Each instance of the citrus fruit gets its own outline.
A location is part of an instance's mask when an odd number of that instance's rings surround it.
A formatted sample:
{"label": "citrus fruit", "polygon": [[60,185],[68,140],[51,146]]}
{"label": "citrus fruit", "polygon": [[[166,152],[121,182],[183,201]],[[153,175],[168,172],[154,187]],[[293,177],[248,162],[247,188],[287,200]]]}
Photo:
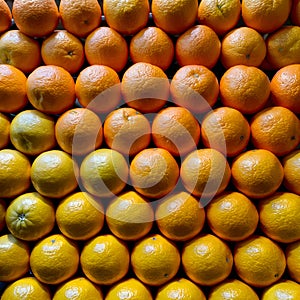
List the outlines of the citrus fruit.
{"label": "citrus fruit", "polygon": [[291,1],[293,2],[292,4],[292,8],[290,14],[290,18],[293,25],[295,25],[299,26],[300,24],[300,1],[298,0],[294,0],[296,1]]}
{"label": "citrus fruit", "polygon": [[45,198],[39,194],[35,192],[29,192],[19,196],[12,201],[7,208],[6,215],[6,224],[9,231],[17,238],[28,241],[32,241],[37,240],[47,235],[53,228],[55,224],[55,212],[53,204],[50,200]]}
{"label": "citrus fruit", "polygon": [[111,285],[116,282],[123,278],[126,274],[128,270],[129,266],[129,253],[127,248],[125,244],[114,236],[109,234],[98,236],[88,241],[84,246],[81,253],[80,259],[81,267],[86,277],[93,282],[97,284],[106,285]]}
{"label": "citrus fruit", "polygon": [[300,195],[300,165],[300,150],[295,150],[286,156],[282,159],[282,163],[284,172],[284,179],[283,183],[284,185],[288,190],[289,191],[297,194]]}
{"label": "citrus fruit", "polygon": [[274,300],[289,299],[293,300],[294,299],[298,299],[299,296],[300,298],[300,285],[297,283],[290,280],[283,280],[283,281],[276,283],[273,285],[265,289],[262,294],[262,300]]}
{"label": "citrus fruit", "polygon": [[210,234],[203,234],[185,243],[182,250],[182,264],[185,272],[188,277],[197,284],[205,286],[211,286],[219,283],[227,278],[231,271],[233,263],[233,259],[231,251],[227,245],[222,240],[215,236]]}
{"label": "citrus fruit", "polygon": [[10,127],[11,121],[9,117],[7,115],[0,113],[0,149],[2,149],[6,147],[9,144],[10,140]]}
{"label": "citrus fruit", "polygon": [[285,253],[287,265],[287,269],[289,274],[292,279],[299,283],[300,281],[300,242],[298,239],[298,241],[288,244],[285,250]]}
{"label": "citrus fruit", "polygon": [[7,206],[5,201],[1,199],[0,200],[0,231],[5,227],[6,223],[5,221],[6,209]]}
{"label": "citrus fruit", "polygon": [[56,221],[60,231],[63,234],[67,237],[74,240],[86,240],[94,236],[102,229],[104,222],[104,211],[103,207],[101,203],[98,199],[94,199],[92,196],[87,193],[83,192],[75,192],[62,199],[58,204],[56,211]]}
{"label": "citrus fruit", "polygon": [[11,27],[12,23],[12,16],[11,11],[6,1],[2,0],[0,2],[0,10],[1,16],[0,27],[0,31],[1,33],[6,31]]}

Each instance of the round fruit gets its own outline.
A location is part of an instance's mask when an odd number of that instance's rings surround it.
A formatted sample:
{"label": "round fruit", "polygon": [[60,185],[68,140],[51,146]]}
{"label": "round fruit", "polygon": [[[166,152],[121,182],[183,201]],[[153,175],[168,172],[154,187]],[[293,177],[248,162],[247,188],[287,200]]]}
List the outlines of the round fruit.
{"label": "round fruit", "polygon": [[0,149],[2,149],[6,147],[9,144],[10,140],[10,127],[11,121],[9,117],[7,115],[0,113]]}
{"label": "round fruit", "polygon": [[289,191],[297,194],[300,195],[300,150],[295,150],[286,156],[282,159],[282,163],[284,172],[284,179],[283,183],[284,185]]}
{"label": "round fruit", "polygon": [[290,280],[284,280],[271,286],[267,288],[266,288],[262,294],[262,300],[271,300],[292,299],[298,299],[300,296],[300,285],[297,283]]}
{"label": "round fruit", "polygon": [[0,3],[0,10],[1,16],[0,27],[0,31],[1,33],[7,31],[10,27],[12,24],[12,15],[9,7],[5,0],[1,0]]}
{"label": "round fruit", "polygon": [[299,283],[300,283],[300,240],[297,241],[292,243],[290,243],[286,248],[285,253],[287,265],[288,272],[291,278]]}

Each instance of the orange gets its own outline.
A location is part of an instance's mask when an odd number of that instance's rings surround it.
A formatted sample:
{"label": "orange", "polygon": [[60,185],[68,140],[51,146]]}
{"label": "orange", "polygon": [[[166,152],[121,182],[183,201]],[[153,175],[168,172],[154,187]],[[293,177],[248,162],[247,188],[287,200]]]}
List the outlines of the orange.
{"label": "orange", "polygon": [[142,62],[150,63],[159,67],[164,71],[170,67],[173,61],[174,55],[174,45],[172,39],[164,31],[157,27],[153,27],[144,28],[134,35],[130,41],[129,50],[130,57],[133,63]]}
{"label": "orange", "polygon": [[7,234],[0,236],[0,280],[6,282],[14,281],[20,278],[26,274],[29,270],[29,250],[30,252],[29,246],[27,243],[16,238],[11,234]]}
{"label": "orange", "polygon": [[115,150],[105,148],[101,148],[94,151],[88,154],[83,160],[80,167],[80,174],[82,185],[88,192],[96,196],[101,197],[111,197],[116,195],[122,191],[125,187],[127,183],[128,175],[128,166],[127,162],[122,154]]}
{"label": "orange", "polygon": [[196,197],[208,197],[210,198],[224,191],[228,184],[230,180],[231,174],[229,165],[226,159],[222,153],[214,149],[201,149],[195,150],[186,156],[182,162],[180,170],[180,176],[184,186],[187,191],[191,193]]}
{"label": "orange", "polygon": [[250,137],[250,127],[248,122],[246,118],[237,110],[233,108],[227,107],[220,107],[213,110],[206,115],[205,115],[203,120],[201,124],[201,129],[202,141],[204,146],[217,149],[221,152],[225,150],[224,154],[230,157],[236,156],[240,153],[247,147]]}
{"label": "orange", "polygon": [[205,213],[204,209],[201,204],[196,198],[189,194],[183,191],[172,194],[164,199],[163,201],[159,202],[156,208],[155,213],[155,219],[158,226],[160,232],[165,236],[170,239],[174,241],[185,241],[190,239],[196,236],[202,229],[204,225],[205,219]]}
{"label": "orange", "polygon": [[96,29],[88,35],[86,39],[84,48],[87,61],[91,65],[95,64],[109,66],[117,72],[121,72],[127,63],[128,57],[128,46],[126,41],[124,37],[112,28],[103,26]]}
{"label": "orange", "polygon": [[219,284],[211,289],[209,295],[208,299],[211,300],[221,300],[219,299],[226,300],[259,300],[258,296],[257,295],[253,289],[248,285],[241,281],[237,279],[229,279]]}
{"label": "orange", "polygon": [[151,230],[154,218],[154,214],[153,210],[151,206],[147,201],[134,191],[128,191],[114,198],[110,201],[106,210],[106,222],[111,232],[120,239],[128,241],[133,240],[137,240],[145,236]]}
{"label": "orange", "polygon": [[288,272],[291,278],[297,282],[300,283],[300,241],[296,241],[287,245],[285,252],[287,262],[287,266]]}
{"label": "orange", "polygon": [[177,70],[173,77],[171,81],[170,87],[170,91],[172,99],[176,105],[185,107],[192,112],[197,114],[205,112],[210,110],[216,103],[218,98],[219,92],[219,87],[218,80],[216,76],[212,71],[205,67],[200,65],[189,65],[181,67]]}
{"label": "orange", "polygon": [[151,113],[156,112],[163,107],[168,99],[169,93],[169,82],[167,76],[162,69],[154,65],[147,63],[140,62],[132,65],[127,69],[123,75],[121,88],[123,97],[128,106],[133,108],[143,113]]}
{"label": "orange", "polygon": [[36,278],[32,277],[24,277],[22,278],[17,280],[11,283],[4,291],[2,295],[2,300],[17,300],[21,299],[32,300],[38,299],[49,300],[53,299],[51,297],[50,290],[46,285],[39,282]]}
{"label": "orange", "polygon": [[267,53],[266,46],[265,42],[263,38],[257,31],[252,28],[248,27],[240,27],[232,30],[226,34],[222,41],[222,46],[220,59],[223,66],[227,69],[233,66],[238,65],[242,65],[253,66],[257,67],[261,65]]}
{"label": "orange", "polygon": [[27,95],[30,102],[34,108],[48,114],[60,114],[74,105],[75,101],[75,84],[73,79],[69,72],[58,66],[50,65],[48,66],[41,66],[35,69],[28,77],[26,85],[27,89]]}
{"label": "orange", "polygon": [[132,269],[135,275],[144,283],[151,286],[159,286],[165,283],[173,278],[176,274],[179,268],[180,264],[180,255],[178,250],[175,245],[162,236],[158,234],[154,234],[138,241],[135,245],[131,253],[131,263]]}
{"label": "orange", "polygon": [[55,125],[55,136],[58,144],[62,150],[70,154],[77,155],[82,155],[92,151],[100,146],[102,142],[103,137],[102,130],[102,123],[99,117],[92,111],[88,109],[84,108],[75,108],[68,110],[59,116]]}
{"label": "orange", "polygon": [[5,219],[6,211],[6,206],[7,206],[5,201],[1,199],[0,200],[0,233],[1,231],[6,225]]}
{"label": "orange", "polygon": [[275,2],[271,0],[243,0],[242,3],[242,18],[247,27],[251,27],[261,32],[266,33],[271,32],[281,27],[285,23],[288,18],[291,8],[292,0],[280,0]]}
{"label": "orange", "polygon": [[50,200],[45,198],[39,194],[35,192],[30,192],[21,195],[14,199],[9,205],[6,212],[6,223],[7,227],[12,234],[17,238],[28,241],[34,241],[39,239],[47,235],[53,228],[55,224],[55,212],[53,204]]}
{"label": "orange", "polygon": [[125,280],[115,284],[109,289],[106,295],[106,300],[121,300],[128,295],[128,299],[133,300],[141,300],[139,299],[147,300],[151,300],[153,299],[150,292],[148,288],[138,280],[134,278],[129,278]]}
{"label": "orange", "polygon": [[75,36],[69,32],[65,30],[57,30],[49,36],[42,42],[41,51],[41,55],[43,60],[46,65],[54,65],[62,67],[70,73],[73,74],[80,70],[84,62],[85,58],[83,45],[81,41]]}
{"label": "orange", "polygon": [[115,283],[124,277],[127,273],[129,266],[129,253],[126,245],[121,241],[114,236],[109,234],[98,236],[88,241],[84,246],[81,252],[80,261],[82,270],[86,277],[93,282],[97,284],[106,285],[111,285]]}
{"label": "orange", "polygon": [[300,226],[298,222],[300,215],[300,196],[292,193],[286,192],[277,192],[273,196],[260,200],[258,206],[259,216],[261,228],[265,235],[274,240],[278,242],[285,243],[290,243],[295,241],[300,240]]}
{"label": "orange", "polygon": [[283,280],[265,289],[262,294],[262,300],[272,300],[291,299],[298,299],[300,296],[300,285],[293,281],[289,280]]}
{"label": "orange", "polygon": [[118,151],[126,155],[132,156],[136,154],[147,147],[151,140],[151,129],[150,124],[147,118],[142,114],[135,109],[126,107],[123,107],[118,109],[112,110],[106,117],[103,128],[104,138],[106,143],[110,148]]}
{"label": "orange", "polygon": [[213,29],[218,35],[223,35],[230,30],[236,26],[240,18],[241,10],[241,4],[239,0],[234,0],[228,1],[224,0],[220,1],[216,0],[202,0],[199,5],[198,10],[198,20],[200,24],[206,25]]}
{"label": "orange", "polygon": [[100,26],[101,21],[101,17],[102,11],[99,2],[95,0],[75,1],[69,0],[61,0],[59,6],[59,10],[63,27],[68,31],[76,36],[81,37],[85,37],[95,29]]}
{"label": "orange", "polygon": [[177,163],[173,156],[166,150],[162,148],[147,148],[138,153],[132,160],[131,162],[129,171],[131,183],[135,190],[145,197],[157,199],[164,197],[175,188],[179,175],[179,168]]}
{"label": "orange", "polygon": [[234,258],[236,273],[245,283],[253,287],[266,287],[274,283],[279,280],[284,272],[286,265],[285,255],[282,249],[274,242],[267,237],[254,235],[244,240],[236,243],[234,249]]}
{"label": "orange", "polygon": [[179,34],[183,32],[189,28],[195,23],[197,15],[198,1],[196,0],[153,0],[151,4],[151,9],[153,18],[155,25],[163,30],[168,33],[174,35]]}
{"label": "orange", "polygon": [[287,154],[294,150],[298,145],[300,141],[300,122],[297,116],[293,112],[286,108],[279,106],[275,106],[273,107],[269,107],[257,113],[252,119],[250,124],[251,128],[251,140],[254,146],[258,148],[266,149],[272,152],[278,156],[282,156]]}
{"label": "orange", "polygon": [[120,80],[118,75],[115,70],[107,66],[103,65],[93,65],[85,68],[80,72],[76,80],[75,87],[75,91],[79,102],[82,106],[91,110],[97,113],[107,113],[115,109],[118,105],[121,99]]}
{"label": "orange", "polygon": [[210,234],[203,234],[184,244],[182,251],[182,264],[185,272],[188,277],[197,284],[207,286],[211,286],[219,283],[228,277],[232,269],[233,261],[232,253],[227,244],[217,237]]}
{"label": "orange", "polygon": [[49,150],[38,155],[34,160],[32,164],[31,171],[31,180],[34,188],[42,195],[46,197],[57,198],[61,198],[65,196],[74,190],[78,185],[77,181],[78,177],[78,168],[77,164],[70,155],[60,150]]}
{"label": "orange", "polygon": [[10,127],[11,121],[9,117],[7,115],[0,113],[0,149],[2,149],[6,147],[9,144],[10,140]]}
{"label": "orange", "polygon": [[292,7],[290,14],[290,18],[293,25],[295,25],[300,26],[300,1],[298,0],[293,0]]}
{"label": "orange", "polygon": [[272,78],[270,84],[271,96],[272,102],[276,105],[285,107],[289,109],[295,113],[300,113],[300,64],[291,64],[293,65],[288,65],[279,69]]}
{"label": "orange", "polygon": [[295,150],[286,156],[282,159],[282,163],[284,172],[284,179],[283,183],[287,190],[296,194],[300,195],[300,150]]}
{"label": "orange", "polygon": [[247,196],[256,199],[270,196],[278,189],[282,182],[284,174],[283,172],[283,168],[278,158],[270,151],[263,149],[255,149],[253,150],[249,150],[241,154],[235,158],[231,166],[232,178],[232,182],[236,188]]}
{"label": "orange", "polygon": [[30,73],[41,64],[41,51],[39,42],[33,38],[26,35],[18,30],[9,30],[3,34],[0,38],[0,63],[12,65],[20,70],[25,73]]}
{"label": "orange", "polygon": [[196,25],[191,27],[178,37],[175,46],[175,54],[177,61],[180,66],[191,65],[201,65],[206,67],[210,69],[215,66],[219,58],[221,50],[221,43],[216,33],[209,27],[205,25]]}
{"label": "orange", "polygon": [[223,239],[230,241],[240,241],[247,238],[254,233],[258,224],[259,216],[255,206],[248,197],[240,193],[227,191],[212,199],[206,207],[207,219],[210,229],[218,236]]}
{"label": "orange", "polygon": [[30,176],[31,164],[29,160],[25,155],[18,151],[13,149],[4,149],[0,151],[0,198],[12,198],[17,196],[21,194],[27,190],[30,186]]}
{"label": "orange", "polygon": [[14,117],[11,123],[10,130],[10,140],[14,147],[21,152],[28,155],[38,155],[43,152],[51,149],[56,146],[55,131],[55,121],[53,117],[37,110],[23,110]]}
{"label": "orange", "polygon": [[123,35],[132,35],[140,30],[145,27],[148,21],[150,9],[148,0],[103,0],[103,12],[107,23],[109,27],[117,31]]}
{"label": "orange", "polygon": [[31,270],[33,274],[40,282],[53,285],[61,283],[72,277],[76,272],[78,267],[79,261],[79,251],[76,244],[75,244],[60,234],[53,234],[55,235],[50,235],[43,239],[38,242],[33,248],[30,255],[30,264]]}
{"label": "orange", "polygon": [[28,102],[26,94],[26,77],[23,72],[13,66],[8,65],[4,64],[0,64],[0,79],[1,83],[0,92],[0,112],[7,113],[14,113],[19,111],[26,106]]}
{"label": "orange", "polygon": [[283,26],[275,32],[268,35],[266,40],[267,54],[266,58],[273,68],[278,69],[291,64],[300,64],[300,47],[299,42],[300,26]]}
{"label": "orange", "polygon": [[0,2],[0,12],[1,16],[0,25],[0,31],[1,33],[6,31],[11,27],[12,23],[12,16],[11,11],[6,1],[2,0]]}
{"label": "orange", "polygon": [[99,287],[95,285],[84,277],[79,277],[70,280],[60,285],[56,290],[52,299],[55,300],[61,300],[82,299],[92,299],[103,300],[103,296],[101,291]]}
{"label": "orange", "polygon": [[257,112],[265,106],[270,96],[270,82],[268,76],[263,71],[256,67],[240,65],[232,67],[225,71],[220,80],[220,97],[223,105],[237,109],[243,114],[252,114]]}
{"label": "orange", "polygon": [[59,20],[59,15],[58,8],[54,0],[46,0],[42,1],[36,0],[31,1],[23,0],[14,0],[12,8],[12,15],[15,23],[20,31],[29,36],[36,37],[43,37],[49,34],[54,31],[58,24]]}
{"label": "orange", "polygon": [[61,233],[67,237],[74,240],[86,240],[93,237],[102,229],[104,222],[104,209],[100,201],[96,199],[87,193],[83,192],[75,192],[62,199],[58,204],[56,211],[56,222],[58,226]]}

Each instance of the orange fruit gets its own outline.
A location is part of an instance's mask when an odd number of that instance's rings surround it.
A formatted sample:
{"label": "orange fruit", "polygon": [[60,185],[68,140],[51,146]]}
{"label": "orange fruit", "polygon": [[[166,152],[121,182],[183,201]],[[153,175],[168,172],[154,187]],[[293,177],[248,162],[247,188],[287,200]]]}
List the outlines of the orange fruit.
{"label": "orange fruit", "polygon": [[128,191],[114,198],[110,201],[106,210],[106,222],[111,232],[120,239],[128,241],[133,240],[137,240],[145,236],[151,230],[154,218],[154,214],[153,210],[151,206],[147,201],[134,191]]}
{"label": "orange fruit", "polygon": [[148,0],[125,0],[120,1],[118,0],[103,0],[103,12],[107,23],[109,27],[115,30],[124,35],[132,35],[140,30],[145,27],[148,22],[150,7]]}
{"label": "orange fruit", "polygon": [[0,237],[0,280],[4,282],[10,282],[20,278],[26,274],[29,270],[29,250],[30,252],[29,246],[27,243],[16,238],[11,234],[5,234]]}
{"label": "orange fruit", "polygon": [[[46,65],[54,65],[62,67],[70,73],[73,74],[79,71],[83,65],[85,58],[83,45],[81,41],[75,36],[69,32],[65,30],[57,30],[49,36],[42,42],[41,51],[41,55],[43,60]],[[1,46],[1,40],[0,43]]]}
{"label": "orange fruit", "polygon": [[74,190],[78,185],[77,181],[78,177],[78,168],[77,164],[70,155],[60,150],[49,150],[38,155],[34,160],[32,164],[31,171],[31,180],[34,188],[42,195],[46,197],[57,198],[61,198],[65,196]]}
{"label": "orange fruit", "polygon": [[157,111],[163,107],[168,99],[169,93],[169,82],[167,76],[162,69],[154,65],[147,63],[140,62],[132,65],[127,69],[123,75],[121,89],[123,97],[128,106],[133,108],[143,113],[152,113]]}
{"label": "orange fruit", "polygon": [[127,183],[128,175],[128,166],[127,162],[122,154],[115,150],[105,148],[101,148],[94,151],[88,154],[83,160],[80,167],[80,176],[83,188],[93,195],[100,197],[111,197],[116,195],[122,191],[125,187]]}
{"label": "orange fruit", "polygon": [[272,78],[270,83],[271,97],[272,100],[275,105],[286,107],[295,113],[300,113],[300,64],[291,64],[293,65],[288,65],[279,69]]}
{"label": "orange fruit", "polygon": [[46,66],[41,66],[37,68],[28,76],[26,85],[27,91],[27,95],[30,102],[34,108],[48,114],[60,114],[74,105],[75,101],[75,84],[73,79],[69,72],[61,67],[52,65]]}
{"label": "orange fruit", "polygon": [[184,244],[182,251],[182,264],[185,272],[188,277],[197,284],[207,286],[211,286],[219,283],[227,278],[232,270],[233,260],[232,254],[227,244],[217,237],[210,234],[203,234]]}
{"label": "orange fruit", "polygon": [[151,128],[153,143],[159,148],[163,148],[169,151],[172,155],[177,156],[184,155],[192,150],[197,148],[198,143],[200,139],[200,126],[197,120],[190,111],[185,108],[181,107],[167,107],[158,112],[155,116],[152,122],[152,128]]}
{"label": "orange fruit", "polygon": [[17,196],[21,194],[27,190],[30,186],[30,176],[31,164],[29,160],[25,155],[18,151],[13,149],[2,149],[0,152],[0,198],[12,198]]}
{"label": "orange fruit", "polygon": [[95,29],[100,26],[101,21],[101,17],[102,11],[99,2],[96,0],[79,1],[65,0],[61,0],[59,6],[59,10],[63,27],[68,31],[76,36],[81,37],[85,37]]}
{"label": "orange fruit", "polygon": [[70,154],[77,155],[82,155],[92,151],[100,146],[102,142],[103,137],[102,130],[102,123],[99,117],[92,111],[88,109],[84,108],[75,108],[68,110],[59,116],[55,125],[55,136],[58,144],[62,150]]}
{"label": "orange fruit", "polygon": [[126,107],[123,107],[118,109],[112,110],[106,117],[103,128],[104,138],[106,143],[110,148],[118,151],[126,155],[132,156],[136,154],[147,147],[151,140],[151,129],[150,124],[147,118],[142,114],[135,109]]}
{"label": "orange fruit", "polygon": [[164,71],[170,67],[173,61],[174,55],[174,45],[172,39],[161,29],[153,26],[144,28],[138,32],[131,38],[129,47],[129,51],[130,57],[133,63],[142,62],[150,63],[159,67]]}
{"label": "orange fruit", "polygon": [[298,0],[293,0],[292,3],[292,8],[290,14],[290,18],[293,25],[295,25],[300,26],[300,1]]}
{"label": "orange fruit", "polygon": [[1,199],[0,200],[0,232],[6,225],[5,219],[6,211],[6,206],[7,206],[5,201]]}
{"label": "orange fruit", "polygon": [[129,266],[129,253],[126,244],[121,241],[114,236],[109,234],[98,236],[88,241],[84,246],[81,252],[80,261],[82,270],[86,277],[93,282],[97,284],[106,285],[111,285],[115,283],[124,277],[127,273]]}
{"label": "orange fruit", "polygon": [[125,66],[127,62],[128,58],[128,46],[126,41],[124,37],[112,28],[103,26],[96,29],[88,35],[86,39],[84,48],[87,61],[91,65],[95,64],[108,66],[115,70],[116,72],[120,72]]}
{"label": "orange fruit", "polygon": [[196,198],[189,194],[183,191],[178,193],[172,194],[164,199],[160,202],[158,204],[155,211],[155,219],[158,226],[160,232],[165,236],[170,239],[174,241],[185,241],[190,239],[196,236],[202,229],[204,225],[205,219],[205,213],[204,209],[201,204]]}
{"label": "orange fruit", "polygon": [[205,25],[196,25],[191,27],[179,36],[176,42],[175,47],[175,54],[177,61],[180,66],[191,65],[201,65],[206,67],[210,69],[215,66],[219,58],[221,50],[221,43],[216,33],[209,27]]}
{"label": "orange fruit", "polygon": [[192,194],[196,197],[212,197],[224,191],[228,184],[230,180],[231,174],[229,165],[226,159],[223,154],[218,151],[214,149],[207,149],[202,149],[194,150],[183,159],[180,170],[180,176],[184,186],[186,190]]}
{"label": "orange fruit", "polygon": [[23,0],[14,0],[12,8],[12,15],[15,23],[19,30],[25,34],[29,36],[36,37],[43,37],[48,35],[55,30],[58,24],[59,20],[59,15],[58,8],[54,0],[47,0],[43,1],[35,0],[31,1]]}
{"label": "orange fruit", "polygon": [[251,140],[254,146],[258,148],[266,149],[272,152],[278,156],[282,156],[287,154],[294,150],[298,145],[300,141],[300,122],[297,116],[293,112],[286,108],[279,106],[275,106],[273,107],[269,107],[257,113],[252,119],[250,124],[251,130]]}
{"label": "orange fruit", "polygon": [[6,212],[6,224],[9,231],[17,238],[28,241],[34,241],[39,239],[47,235],[53,228],[55,224],[55,212],[53,204],[50,200],[45,198],[39,194],[35,192],[29,192],[19,196],[12,201],[9,205]]}
{"label": "orange fruit", "polygon": [[241,10],[241,4],[239,0],[234,0],[228,1],[224,0],[220,1],[214,0],[202,0],[199,5],[198,10],[198,20],[200,24],[206,25],[213,29],[218,35],[223,35],[230,30],[236,26],[240,18]]}
{"label": "orange fruit", "polygon": [[21,71],[25,73],[30,73],[41,64],[41,51],[39,42],[35,39],[26,35],[19,30],[9,30],[3,34],[0,38],[0,63],[4,64],[8,64],[13,66],[17,68]]}
{"label": "orange fruit", "polygon": [[273,33],[268,36],[266,40],[267,53],[266,57],[268,62],[270,63],[273,68],[278,69],[291,64],[300,64],[300,47],[299,42],[300,26],[284,26],[279,29]]}
{"label": "orange fruit", "polygon": [[298,299],[300,296],[300,285],[293,281],[289,280],[283,280],[265,289],[262,294],[262,300],[272,300],[291,299]]}
{"label": "orange fruit", "polygon": [[0,112],[7,113],[14,113],[19,111],[26,106],[28,102],[26,92],[26,83],[27,79],[23,72],[13,66],[4,64],[0,64],[0,79],[1,83],[0,92]]}
{"label": "orange fruit", "polygon": [[232,67],[225,71],[220,80],[220,97],[223,105],[237,109],[243,114],[252,114],[261,110],[266,104],[270,95],[270,82],[268,76],[263,71],[256,67],[240,65]]}
{"label": "orange fruit", "polygon": [[176,274],[179,268],[180,264],[180,255],[178,250],[175,245],[162,236],[158,234],[154,234],[140,240],[135,244],[133,249],[131,253],[131,263],[132,269],[135,275],[144,283],[151,286],[159,286],[165,283],[173,278]]}
{"label": "orange fruit", "polygon": [[258,225],[259,217],[257,210],[255,206],[248,197],[243,194],[236,192],[231,192],[227,191],[216,197],[211,200],[206,207],[207,219],[210,229],[220,238],[230,241],[240,241],[247,238],[254,233]]}
{"label": "orange fruit", "polygon": [[78,277],[65,282],[59,286],[56,290],[52,299],[55,300],[72,299],[94,299],[103,300],[103,295],[99,287],[94,284],[87,279],[83,277]]}
{"label": "orange fruit", "polygon": [[247,147],[250,137],[250,127],[248,122],[246,118],[237,110],[233,108],[227,107],[220,107],[213,110],[206,115],[205,115],[203,120],[201,124],[201,129],[202,141],[204,146],[217,149],[218,151],[222,152],[225,150],[224,154],[230,157],[236,156],[240,153]]}
{"label": "orange fruit", "polygon": [[138,153],[131,161],[129,172],[130,176],[131,184],[137,192],[146,197],[151,198],[158,199],[163,197],[169,193],[175,188],[179,175],[179,170],[177,162],[171,154],[166,150],[162,148],[147,148]]}
{"label": "orange fruit", "polygon": [[257,31],[252,28],[248,27],[240,27],[232,30],[226,34],[222,41],[221,55],[220,58],[221,62],[226,69],[236,65],[240,65],[253,66],[257,67],[261,65],[267,53],[266,46],[265,42],[262,36]]}
{"label": "orange fruit", "polygon": [[153,0],[151,4],[151,9],[153,18],[155,25],[170,34],[179,34],[183,32],[189,28],[195,23],[197,15],[198,1],[194,0],[182,0],[184,1],[176,0]]}
{"label": "orange fruit", "polygon": [[82,106],[91,110],[97,113],[105,113],[109,112],[117,107],[121,99],[120,80],[118,75],[115,70],[107,66],[103,65],[93,65],[85,68],[80,72],[76,80],[75,87],[75,91],[79,102]]}
{"label": "orange fruit", "polygon": [[300,195],[300,150],[296,150],[294,151],[293,151],[282,159],[282,163],[284,172],[284,179],[283,183],[287,190],[293,193]]}
{"label": "orange fruit", "polygon": [[50,235],[39,241],[33,248],[30,255],[30,264],[31,270],[33,274],[40,282],[53,285],[61,283],[72,277],[76,273],[79,263],[79,251],[76,244],[66,238],[61,234],[53,234],[55,235]]}
{"label": "orange fruit", "polygon": [[253,150],[249,150],[241,154],[235,158],[231,166],[232,178],[232,182],[236,188],[247,196],[256,199],[270,196],[278,189],[282,182],[284,174],[283,172],[283,168],[278,158],[270,151],[263,149],[255,149]]}
{"label": "orange fruit", "polygon": [[53,117],[37,110],[23,110],[16,115],[13,119],[11,123],[10,130],[10,140],[14,147],[21,152],[28,155],[38,155],[43,152],[51,149],[56,146],[55,129],[55,121]]}
{"label": "orange fruit", "polygon": [[242,18],[246,26],[253,28],[261,32],[266,33],[271,32],[279,28],[287,21],[291,8],[292,0],[280,0],[275,3],[271,0],[254,0],[243,0],[242,3]]}
{"label": "orange fruit", "polygon": [[10,127],[11,121],[9,117],[7,115],[0,113],[0,149],[2,149],[6,147],[9,144],[10,140]]}
{"label": "orange fruit", "polygon": [[53,299],[51,297],[50,290],[46,285],[38,281],[36,278],[32,277],[23,277],[11,283],[4,291],[2,295],[2,300],[16,300],[20,299],[33,300],[38,299],[49,300]]}
{"label": "orange fruit", "polygon": [[0,12],[1,16],[0,25],[0,31],[1,33],[6,31],[11,27],[12,23],[12,16],[10,8],[6,2],[7,1],[1,0],[0,3]]}
{"label": "orange fruit", "polygon": [[282,249],[274,242],[267,237],[254,235],[246,239],[235,244],[234,251],[234,258],[236,273],[245,283],[253,287],[258,287],[260,288],[269,286],[279,280],[284,272],[286,265],[285,255]]}
{"label": "orange fruit", "polygon": [[202,113],[211,109],[211,107],[215,105],[217,101],[219,92],[219,87],[218,80],[215,74],[207,68],[203,66],[199,65],[188,65],[182,67],[177,70],[173,77],[171,81],[170,88],[171,97],[175,104],[182,106],[194,113]]}
{"label": "orange fruit", "polygon": [[292,279],[299,283],[300,281],[300,242],[298,239],[298,241],[291,243],[288,244],[285,250],[285,254],[287,262],[287,267],[288,273]]}
{"label": "orange fruit", "polygon": [[58,226],[61,233],[67,237],[74,240],[86,240],[94,236],[102,229],[104,222],[104,210],[102,205],[100,201],[96,199],[87,193],[83,192],[76,192],[69,195],[61,200],[58,204],[56,211],[56,222]]}

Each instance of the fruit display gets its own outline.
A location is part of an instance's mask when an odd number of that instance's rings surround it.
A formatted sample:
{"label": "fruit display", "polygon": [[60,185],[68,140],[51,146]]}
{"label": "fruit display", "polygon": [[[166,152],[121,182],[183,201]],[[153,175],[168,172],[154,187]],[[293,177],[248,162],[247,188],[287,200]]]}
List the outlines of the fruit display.
{"label": "fruit display", "polygon": [[0,0],[0,300],[90,300],[300,300],[300,0],[10,0]]}

